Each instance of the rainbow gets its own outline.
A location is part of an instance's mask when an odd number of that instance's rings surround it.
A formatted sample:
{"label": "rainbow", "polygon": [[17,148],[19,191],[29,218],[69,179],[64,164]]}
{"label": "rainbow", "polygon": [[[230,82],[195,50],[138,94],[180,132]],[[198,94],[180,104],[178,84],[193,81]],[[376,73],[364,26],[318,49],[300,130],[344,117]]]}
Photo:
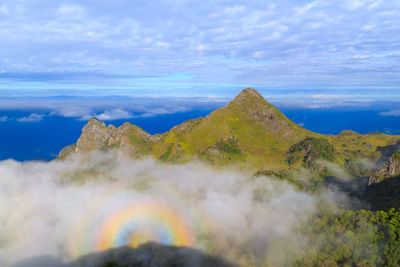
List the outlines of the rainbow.
{"label": "rainbow", "polygon": [[196,241],[194,227],[195,223],[189,219],[193,216],[185,209],[178,209],[179,205],[174,205],[164,200],[163,201],[152,198],[140,198],[134,197],[130,194],[125,193],[114,196],[109,196],[100,200],[96,200],[84,210],[84,219],[70,231],[69,249],[71,256],[75,257],[94,251],[102,251],[121,246],[127,246],[135,247],[143,243],[152,241],[166,245],[187,246],[196,246]]}
{"label": "rainbow", "polygon": [[183,218],[173,209],[163,203],[155,202],[134,204],[116,211],[108,218],[104,221],[99,230],[99,237],[95,245],[96,249],[100,251],[106,249],[125,245],[129,245],[133,247],[149,241],[155,241],[166,245],[189,246],[194,245],[194,239],[191,230]]}

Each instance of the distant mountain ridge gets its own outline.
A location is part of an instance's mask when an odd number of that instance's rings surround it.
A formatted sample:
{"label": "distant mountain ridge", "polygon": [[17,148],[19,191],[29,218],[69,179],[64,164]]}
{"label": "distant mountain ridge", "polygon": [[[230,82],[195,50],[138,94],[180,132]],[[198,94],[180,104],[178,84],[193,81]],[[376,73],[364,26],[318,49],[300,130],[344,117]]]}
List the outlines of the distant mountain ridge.
{"label": "distant mountain ridge", "polygon": [[[396,136],[379,133],[362,135],[351,131],[344,131],[338,135],[323,135],[312,132],[296,124],[266,100],[254,88],[246,88],[224,107],[211,112],[208,116],[186,121],[174,127],[168,132],[161,134],[151,135],[139,127],[127,122],[117,128],[112,125],[108,126],[95,118],[91,119],[84,127],[77,143],[64,148],[59,154],[58,159],[67,159],[71,154],[100,150],[104,151],[114,149],[118,151],[119,155],[134,158],[140,158],[146,156],[151,156],[162,161],[180,163],[196,160],[205,161],[214,165],[231,165],[252,170],[270,170],[276,173],[293,169],[305,168],[315,172],[327,172],[324,162],[332,162],[341,166],[349,173],[359,177],[373,174],[376,169],[375,165],[382,157],[382,148],[395,145],[400,140],[400,136]],[[364,165],[363,160],[371,163]]]}

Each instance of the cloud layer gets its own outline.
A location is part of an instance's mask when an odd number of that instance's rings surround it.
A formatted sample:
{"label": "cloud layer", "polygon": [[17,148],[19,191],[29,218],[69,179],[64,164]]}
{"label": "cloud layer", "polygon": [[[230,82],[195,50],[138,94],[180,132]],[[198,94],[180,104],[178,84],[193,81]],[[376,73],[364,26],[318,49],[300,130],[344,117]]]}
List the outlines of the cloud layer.
{"label": "cloud layer", "polygon": [[18,122],[36,122],[41,120],[46,116],[51,116],[53,115],[82,120],[88,120],[94,116],[103,121],[118,120],[125,120],[133,118],[147,118],[162,115],[189,112],[195,110],[210,110],[218,108],[224,105],[228,101],[220,98],[189,98],[143,97],[126,97],[119,96],[97,97],[90,97],[24,97],[0,98],[0,123],[14,119],[1,113],[2,112],[12,111],[31,112],[28,116],[17,118]]}
{"label": "cloud layer", "polygon": [[400,48],[399,44],[400,28],[398,24],[400,5],[398,1],[381,0],[289,1],[270,2],[260,1],[191,1],[159,0],[148,3],[117,0],[111,4],[106,1],[71,1],[64,3],[43,1],[3,0],[0,6],[0,33],[2,45],[0,49],[0,84],[2,89],[133,89],[137,94],[167,93],[174,96],[195,93],[205,95],[222,91],[227,92],[248,86],[267,88],[398,88]]}
{"label": "cloud layer", "polygon": [[[295,234],[294,225],[304,221],[306,214],[314,210],[314,199],[306,193],[299,192],[286,183],[272,180],[266,177],[252,178],[249,174],[226,170],[215,170],[199,164],[192,164],[176,166],[157,163],[152,160],[136,161],[128,161],[120,159],[113,154],[94,154],[89,158],[85,157],[64,162],[28,162],[22,163],[9,160],[0,162],[0,218],[2,222],[2,229],[0,233],[0,264],[5,265],[39,255],[52,255],[65,260],[69,260],[86,253],[99,250],[100,233],[117,233],[108,238],[119,238],[118,245],[148,241],[167,242],[151,234],[154,229],[148,229],[149,225],[156,227],[169,225],[162,220],[158,221],[167,210],[174,210],[175,221],[182,221],[172,227],[180,227],[180,231],[187,229],[190,242],[185,244],[206,252],[237,260],[252,255],[253,259],[262,260],[266,258],[279,260],[278,244],[286,241],[292,252],[302,245],[300,241],[293,242]],[[126,224],[109,224],[131,207],[140,210],[142,206],[146,212],[153,213],[150,219],[133,212],[125,219],[137,222],[128,229]],[[288,250],[283,259],[288,259],[292,256]]]}

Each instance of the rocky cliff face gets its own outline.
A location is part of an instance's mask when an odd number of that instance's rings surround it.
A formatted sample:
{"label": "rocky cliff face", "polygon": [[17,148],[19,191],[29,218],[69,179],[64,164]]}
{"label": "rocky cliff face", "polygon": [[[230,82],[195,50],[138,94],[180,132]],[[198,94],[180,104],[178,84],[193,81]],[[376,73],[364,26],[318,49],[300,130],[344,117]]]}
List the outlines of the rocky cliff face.
{"label": "rocky cliff face", "polygon": [[394,153],[384,165],[378,168],[374,174],[370,176],[369,181],[369,185],[370,185],[381,182],[382,180],[395,176],[400,175],[400,151]]}
{"label": "rocky cliff face", "polygon": [[109,140],[115,131],[116,127],[110,124],[107,128],[105,123],[100,121],[95,118],[93,118],[83,127],[81,135],[76,144],[75,152],[88,151],[99,149],[103,149],[109,142]]}
{"label": "rocky cliff face", "polygon": [[58,157],[59,159],[63,159],[74,153],[87,152],[98,150],[118,149],[123,155],[129,156],[145,144],[149,144],[155,140],[157,140],[157,136],[153,136],[146,132],[141,128],[130,123],[125,123],[117,128],[113,125],[106,126],[105,123],[93,117],[84,127],[80,136],[76,144],[68,146],[61,151]]}

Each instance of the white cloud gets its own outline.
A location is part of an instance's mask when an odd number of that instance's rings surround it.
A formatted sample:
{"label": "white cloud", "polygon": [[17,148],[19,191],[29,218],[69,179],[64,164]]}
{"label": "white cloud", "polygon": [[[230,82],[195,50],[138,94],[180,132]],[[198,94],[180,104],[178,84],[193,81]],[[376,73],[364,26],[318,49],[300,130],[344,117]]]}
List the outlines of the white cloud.
{"label": "white cloud", "polygon": [[362,27],[362,29],[366,31],[368,31],[373,29],[377,26],[374,24],[369,24]]}
{"label": "white cloud", "polygon": [[0,116],[0,122],[6,122],[8,120],[8,116]]}
{"label": "white cloud", "polygon": [[[300,240],[307,240],[307,236],[302,236],[296,232],[295,225],[305,221],[306,216],[314,210],[314,198],[306,193],[298,191],[287,183],[263,177],[249,179],[250,174],[226,170],[216,170],[200,164],[170,165],[156,163],[152,160],[136,161],[127,160],[111,154],[92,154],[88,160],[73,158],[64,162],[53,162],[47,163],[29,162],[21,163],[9,160],[0,162],[0,219],[2,223],[1,240],[8,240],[0,245],[0,265],[7,266],[16,261],[45,254],[60,257],[64,260],[71,260],[80,255],[99,250],[100,231],[120,212],[127,211],[128,218],[120,223],[137,222],[135,232],[124,229],[112,229],[115,233],[103,233],[107,239],[114,240],[116,236],[120,237],[115,244],[105,244],[106,247],[127,245],[137,234],[136,242],[145,242],[149,240],[159,242],[169,242],[160,237],[157,230],[174,227],[188,231],[180,245],[191,246],[223,257],[230,256],[239,257],[245,253],[257,253],[261,263],[265,256],[269,261],[274,260],[274,244],[285,242],[289,243],[292,250],[285,252],[285,258],[289,261]],[[165,228],[168,220],[165,216],[166,212],[172,212],[174,223]],[[129,213],[132,207],[143,208],[145,213]],[[157,214],[165,219],[159,221]]]}
{"label": "white cloud", "polygon": [[93,113],[92,107],[88,107],[88,104],[84,105],[75,104],[71,103],[67,103],[69,104],[55,105],[54,106],[50,108],[54,110],[49,114],[54,115],[56,115],[66,117],[76,117],[74,118],[87,116]]}
{"label": "white cloud", "polygon": [[[168,91],[176,94],[198,89],[198,92],[225,90],[244,84],[253,86],[286,88],[307,87],[365,88],[377,85],[394,88],[400,83],[398,58],[366,57],[355,62],[352,55],[376,55],[384,51],[396,51],[400,30],[397,19],[400,7],[396,1],[364,1],[352,0],[314,1],[307,3],[300,1],[282,1],[269,5],[260,0],[240,2],[220,1],[191,2],[154,0],[149,3],[127,4],[126,0],[116,0],[112,6],[108,1],[97,2],[72,0],[63,5],[42,0],[38,0],[34,6],[27,0],[16,1],[4,0],[2,5],[13,13],[20,6],[18,15],[0,21],[0,36],[3,36],[0,51],[0,64],[6,73],[25,73],[32,74],[32,70],[44,73],[66,73],[77,70],[82,72],[99,71],[107,75],[94,75],[78,81],[75,73],[56,81],[44,76],[38,81],[29,80],[22,84],[18,81],[19,86],[42,88],[82,88],[87,89],[124,87],[146,93],[152,88],[158,93]],[[138,82],[122,77],[131,73],[164,73],[183,72],[196,78],[192,81],[162,83],[152,80]],[[241,58],[242,62],[225,62],[209,60],[219,56],[225,58]],[[2,87],[16,88],[15,77],[3,80]],[[252,65],[254,57],[261,60],[271,60],[270,66]],[[35,14],[47,14],[42,17]]]}
{"label": "white cloud", "polygon": [[375,0],[370,2],[373,2],[367,7],[370,9],[374,9],[378,7],[382,4],[383,1],[381,0]]}
{"label": "white cloud", "polygon": [[200,44],[196,46],[195,45],[194,50],[196,50],[202,52],[202,51],[206,51],[208,48],[206,45]]}
{"label": "white cloud", "polygon": [[364,6],[365,2],[364,4],[365,1],[353,0],[347,0],[346,2],[345,0],[345,5],[348,9],[352,10],[360,8],[363,6]]}
{"label": "white cloud", "polygon": [[64,4],[58,8],[57,13],[63,16],[70,18],[77,18],[81,17],[84,11],[84,8],[80,5],[72,5]]}
{"label": "white cloud", "polygon": [[43,115],[38,115],[35,111],[40,110],[51,115],[87,120],[93,117],[96,117],[102,120],[108,120],[127,119],[141,117],[152,117],[160,115],[179,113],[195,110],[199,111],[219,108],[227,103],[227,99],[218,97],[192,97],[188,98],[160,97],[136,97],[116,96],[110,97],[106,96],[100,97],[81,96],[83,97],[47,98],[43,97],[39,98],[31,97],[27,98],[21,97],[10,98],[4,99],[0,98],[0,110],[15,110],[34,113],[35,114],[25,118],[21,121],[27,121],[27,118],[33,119],[43,117]]}
{"label": "white cloud", "polygon": [[176,113],[186,112],[190,111],[190,108],[188,107],[175,107],[171,109],[163,108],[155,108],[145,112],[145,113],[135,116],[136,117],[153,117],[159,115],[173,114]]}
{"label": "white cloud", "polygon": [[320,99],[326,99],[339,98],[344,97],[339,95],[334,95],[320,94],[316,94],[311,96],[313,97],[311,98]]}
{"label": "white cloud", "polygon": [[231,6],[224,9],[224,12],[230,15],[238,15],[245,12],[246,10],[246,6],[240,5],[234,5],[236,6]]}
{"label": "white cloud", "polygon": [[[98,118],[99,120],[106,121],[111,120],[128,119],[133,117],[133,116],[130,112],[120,109],[115,109],[111,110],[107,110],[100,114],[95,115],[94,117]],[[84,120],[86,120],[91,119],[87,116],[81,118]]]}
{"label": "white cloud", "polygon": [[19,122],[37,122],[42,120],[45,115],[43,114],[32,113],[27,117],[23,117],[18,119]]}
{"label": "white cloud", "polygon": [[168,48],[172,45],[171,44],[167,42],[158,41],[157,40],[156,45],[163,48]]}
{"label": "white cloud", "polygon": [[384,112],[380,112],[379,115],[384,116],[400,116],[400,110],[392,110],[390,111]]}

